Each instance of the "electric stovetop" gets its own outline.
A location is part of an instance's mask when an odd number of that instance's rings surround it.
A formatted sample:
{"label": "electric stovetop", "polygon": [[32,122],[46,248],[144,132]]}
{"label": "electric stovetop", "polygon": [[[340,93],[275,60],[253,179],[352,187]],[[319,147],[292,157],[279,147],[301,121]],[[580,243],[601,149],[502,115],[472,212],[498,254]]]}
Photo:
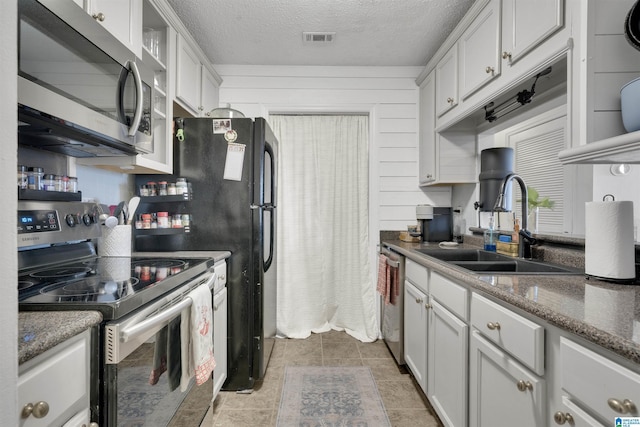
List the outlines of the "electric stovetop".
{"label": "electric stovetop", "polygon": [[19,273],[19,310],[25,311],[44,310],[96,310],[101,311],[105,320],[116,319],[159,297],[184,284],[207,271],[215,263],[211,258],[151,258],[129,257],[92,257],[90,258],[51,265]]}

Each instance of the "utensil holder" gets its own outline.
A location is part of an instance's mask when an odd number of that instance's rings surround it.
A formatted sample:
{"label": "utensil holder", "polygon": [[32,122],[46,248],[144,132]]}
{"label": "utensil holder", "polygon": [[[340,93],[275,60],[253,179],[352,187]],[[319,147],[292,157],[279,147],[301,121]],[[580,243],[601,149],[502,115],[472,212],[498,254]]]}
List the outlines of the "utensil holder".
{"label": "utensil holder", "polygon": [[106,257],[131,257],[132,239],[132,225],[118,225],[112,228],[103,227],[102,232],[102,236],[98,241],[98,255]]}

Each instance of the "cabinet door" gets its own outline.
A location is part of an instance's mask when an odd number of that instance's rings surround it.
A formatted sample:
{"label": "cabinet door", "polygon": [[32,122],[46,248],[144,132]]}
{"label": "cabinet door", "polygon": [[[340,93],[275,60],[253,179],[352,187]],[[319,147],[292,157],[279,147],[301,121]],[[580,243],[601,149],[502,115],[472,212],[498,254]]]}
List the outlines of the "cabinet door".
{"label": "cabinet door", "polygon": [[405,327],[404,342],[405,360],[416,380],[426,394],[427,389],[426,385],[427,339],[427,315],[425,305],[427,302],[427,296],[410,282],[405,280],[404,305],[404,321]]}
{"label": "cabinet door", "polygon": [[183,38],[181,35],[177,35],[176,78],[176,97],[188,108],[196,115],[200,115],[201,77],[201,71],[202,67],[199,58],[193,50]]}
{"label": "cabinet door", "polygon": [[91,15],[99,22],[112,34],[140,58],[142,51],[142,2],[135,0],[87,0],[85,3],[87,7],[86,11]]}
{"label": "cabinet door", "polygon": [[202,67],[201,98],[201,108],[202,106],[201,114],[208,117],[211,110],[218,107],[219,101],[219,90],[218,85],[214,77],[205,66]]}
{"label": "cabinet door", "polygon": [[483,338],[478,331],[473,331],[470,340],[469,425],[473,427],[492,427],[504,425],[511,425],[515,419],[519,427],[536,427],[546,425],[545,411],[546,393],[546,385],[544,380],[534,375],[508,355]]}
{"label": "cabinet door", "polygon": [[501,63],[500,59],[500,1],[492,0],[484,8],[461,37],[458,43],[459,49],[460,87],[460,95],[463,100],[499,75]]}
{"label": "cabinet door", "polygon": [[502,28],[502,58],[510,64],[514,63],[524,56],[553,33],[564,26],[564,0],[503,0]]}
{"label": "cabinet door", "polygon": [[214,400],[220,390],[227,377],[227,314],[228,310],[227,305],[227,289],[225,288],[215,294],[213,303],[214,331],[214,354],[216,365],[213,375],[214,385]]}
{"label": "cabinet door", "polygon": [[431,297],[431,307],[429,311],[428,354],[428,366],[427,377],[428,383],[427,394],[440,419],[445,426],[463,427],[467,425],[467,373],[468,369],[467,352],[468,334],[469,326],[459,319]]}
{"label": "cabinet door", "polygon": [[458,104],[458,51],[458,46],[456,43],[441,60],[436,67],[436,99],[435,104],[438,118]]}
{"label": "cabinet door", "polygon": [[419,163],[419,180],[420,184],[430,183],[436,179],[436,145],[435,141],[436,137],[435,130],[435,86],[434,73],[432,72],[425,80],[420,88],[420,120],[419,124],[420,130]]}

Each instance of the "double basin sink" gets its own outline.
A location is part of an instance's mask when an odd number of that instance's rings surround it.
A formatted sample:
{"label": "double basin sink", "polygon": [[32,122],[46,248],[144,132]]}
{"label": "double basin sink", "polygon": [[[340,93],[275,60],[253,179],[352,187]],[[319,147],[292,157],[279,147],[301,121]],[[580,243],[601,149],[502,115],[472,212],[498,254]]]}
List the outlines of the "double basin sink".
{"label": "double basin sink", "polygon": [[539,261],[512,257],[488,251],[477,249],[434,249],[420,248],[414,250],[416,251],[470,271],[477,274],[506,275],[572,275],[585,274],[582,270],[570,267]]}

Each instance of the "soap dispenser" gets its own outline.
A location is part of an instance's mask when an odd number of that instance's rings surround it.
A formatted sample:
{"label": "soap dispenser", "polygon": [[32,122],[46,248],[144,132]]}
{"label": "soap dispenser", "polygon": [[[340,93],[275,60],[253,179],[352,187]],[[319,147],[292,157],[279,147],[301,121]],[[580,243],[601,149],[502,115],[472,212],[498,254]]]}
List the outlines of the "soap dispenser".
{"label": "soap dispenser", "polygon": [[484,235],[484,250],[494,252],[496,252],[496,242],[497,238],[494,228],[494,219],[492,214],[489,221],[489,227],[485,230]]}

